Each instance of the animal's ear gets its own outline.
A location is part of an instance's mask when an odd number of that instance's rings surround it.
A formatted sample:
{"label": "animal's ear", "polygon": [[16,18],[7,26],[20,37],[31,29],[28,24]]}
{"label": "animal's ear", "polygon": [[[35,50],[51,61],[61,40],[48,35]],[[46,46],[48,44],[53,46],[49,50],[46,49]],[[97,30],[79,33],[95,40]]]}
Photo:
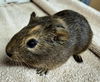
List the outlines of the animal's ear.
{"label": "animal's ear", "polygon": [[36,13],[34,12],[32,12],[31,17],[35,17],[36,15]]}
{"label": "animal's ear", "polygon": [[59,42],[63,42],[67,40],[68,40],[69,36],[68,31],[67,33],[66,29],[61,27],[62,28],[58,27],[59,28],[56,28],[55,36],[56,35],[54,39],[54,40]]}
{"label": "animal's ear", "polygon": [[36,13],[34,12],[32,12],[30,17],[30,21],[29,21],[28,25],[32,24],[32,22],[36,16]]}

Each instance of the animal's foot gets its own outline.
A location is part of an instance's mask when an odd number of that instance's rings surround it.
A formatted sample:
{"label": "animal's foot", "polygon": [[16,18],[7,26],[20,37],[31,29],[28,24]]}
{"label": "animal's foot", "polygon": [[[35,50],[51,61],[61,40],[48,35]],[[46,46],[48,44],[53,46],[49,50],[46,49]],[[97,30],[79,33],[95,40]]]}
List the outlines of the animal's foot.
{"label": "animal's foot", "polygon": [[41,76],[45,75],[49,72],[48,71],[47,69],[39,68],[35,71],[37,71],[37,75],[38,74]]}
{"label": "animal's foot", "polygon": [[74,58],[76,62],[81,63],[83,62],[83,60],[81,56],[77,55],[73,55]]}

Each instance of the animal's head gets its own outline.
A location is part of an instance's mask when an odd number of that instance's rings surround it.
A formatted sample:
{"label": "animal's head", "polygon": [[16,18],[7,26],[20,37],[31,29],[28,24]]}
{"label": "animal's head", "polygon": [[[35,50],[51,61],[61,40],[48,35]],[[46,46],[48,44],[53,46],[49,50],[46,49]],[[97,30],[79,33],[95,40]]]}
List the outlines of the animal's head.
{"label": "animal's head", "polygon": [[[34,11],[31,15],[31,16],[29,24],[16,34],[14,35],[8,44],[6,48],[7,55],[12,59],[15,59],[13,60],[29,63],[35,63],[42,60],[42,59],[44,60],[48,60],[48,59],[56,56],[62,53],[66,46],[66,42],[68,39],[68,35],[67,26],[65,22],[64,22],[62,17],[58,15],[60,14],[59,13],[52,16],[38,17],[36,17]],[[64,13],[62,12],[61,12],[62,14]]]}

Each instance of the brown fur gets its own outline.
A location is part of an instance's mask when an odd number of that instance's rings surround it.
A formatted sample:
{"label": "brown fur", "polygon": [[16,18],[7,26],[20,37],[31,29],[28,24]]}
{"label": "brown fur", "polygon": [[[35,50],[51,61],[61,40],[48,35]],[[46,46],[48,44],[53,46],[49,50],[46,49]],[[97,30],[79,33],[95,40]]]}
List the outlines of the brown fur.
{"label": "brown fur", "polygon": [[[65,10],[60,12],[59,12],[51,16],[37,17],[35,17],[35,13],[34,12],[32,16],[31,14],[31,18],[29,24],[19,32],[15,35],[13,37],[8,44],[6,48],[6,52],[12,54],[11,58],[14,60],[19,60],[17,61],[23,62],[27,64],[37,68],[37,69],[50,70],[56,68],[60,66],[67,61],[69,57],[75,55],[75,58],[77,62],[77,57],[80,58],[79,54],[87,49],[91,42],[92,38],[92,32],[90,27],[87,21],[83,16],[76,12],[69,10]],[[30,48],[26,46],[26,43],[33,38],[38,41],[37,45],[33,48]]]}

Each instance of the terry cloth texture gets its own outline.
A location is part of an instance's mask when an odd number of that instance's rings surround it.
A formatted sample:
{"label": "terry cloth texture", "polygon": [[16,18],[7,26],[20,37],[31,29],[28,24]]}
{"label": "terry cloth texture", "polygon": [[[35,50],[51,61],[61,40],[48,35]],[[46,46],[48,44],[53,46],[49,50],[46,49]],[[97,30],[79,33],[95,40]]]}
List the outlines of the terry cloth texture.
{"label": "terry cloth texture", "polygon": [[[10,65],[11,62],[6,60],[6,56],[7,58],[5,51],[5,47],[13,35],[21,29],[26,25],[27,25],[29,20],[30,14],[34,11],[36,12],[37,16],[44,16],[47,14],[42,11],[42,10],[32,3],[19,4],[15,4],[14,3],[10,4],[6,4],[5,6],[0,7],[0,82],[100,82],[100,59],[95,56],[91,51],[87,50],[83,53],[81,55],[83,59],[84,62],[80,64],[78,64],[71,56],[70,58],[65,64],[58,68],[54,70],[52,70],[45,76],[41,76],[37,75],[35,69],[24,67],[25,66]],[[70,1],[72,0],[67,0],[70,2],[66,4],[66,8],[76,10],[86,16],[90,23],[93,28],[93,30],[98,27],[99,28],[100,26],[99,21],[100,17],[98,13],[95,10],[83,5],[80,5],[79,3],[79,7],[76,8],[76,6],[68,6],[71,4],[77,4]],[[96,34],[98,30],[99,33],[100,31],[98,28],[97,31],[94,31],[95,32],[94,36],[99,36],[99,34]],[[65,4],[65,0],[61,0],[62,2],[60,3]],[[94,41],[97,41],[98,39],[99,38],[95,38]],[[55,8],[53,13],[52,11],[51,14],[55,13]],[[51,3],[53,0],[50,0],[52,1],[48,3],[51,4]],[[53,3],[54,6],[57,3]],[[81,8],[84,6],[85,9]],[[63,8],[59,5],[60,7],[58,8]],[[38,1],[40,1],[40,0],[36,0]],[[54,0],[54,1],[58,1],[56,0]],[[65,9],[65,6],[63,6],[64,7]],[[58,9],[57,11],[59,11]],[[41,0],[42,1],[44,0]],[[93,13],[90,13],[91,12]]]}

